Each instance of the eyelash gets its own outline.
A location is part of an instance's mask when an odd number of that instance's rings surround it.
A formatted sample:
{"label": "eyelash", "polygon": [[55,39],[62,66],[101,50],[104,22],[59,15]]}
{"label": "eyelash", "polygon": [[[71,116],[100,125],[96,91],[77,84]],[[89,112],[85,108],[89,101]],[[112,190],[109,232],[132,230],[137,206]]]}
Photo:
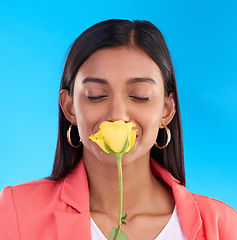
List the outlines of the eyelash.
{"label": "eyelash", "polygon": [[[142,103],[147,102],[151,99],[149,97],[145,98],[142,98],[134,96],[130,96],[128,97],[134,99],[134,100]],[[91,101],[95,101],[104,100],[102,99],[109,97],[105,95],[106,96],[99,96],[95,97],[87,96],[87,98]]]}
{"label": "eyelash", "polygon": [[134,96],[130,96],[130,98],[132,98],[137,101],[142,103],[147,102],[151,99],[149,97],[145,98],[142,98]]}
{"label": "eyelash", "polygon": [[107,97],[106,95],[102,96],[99,96],[95,97],[87,96],[87,98],[91,101],[95,101],[100,100],[104,98],[108,98]]}

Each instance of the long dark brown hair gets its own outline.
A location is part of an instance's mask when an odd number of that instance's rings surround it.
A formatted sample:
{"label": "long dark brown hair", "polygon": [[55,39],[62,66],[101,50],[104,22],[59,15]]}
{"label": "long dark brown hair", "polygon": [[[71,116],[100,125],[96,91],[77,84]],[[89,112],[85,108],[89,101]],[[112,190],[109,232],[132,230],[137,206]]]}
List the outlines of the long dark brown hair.
{"label": "long dark brown hair", "polygon": [[[172,61],[165,41],[160,31],[151,22],[137,20],[133,21],[117,19],[113,19],[97,23],[82,33],[75,41],[72,45],[68,54],[61,80],[60,90],[67,89],[70,95],[73,95],[74,80],[80,67],[88,58],[92,54],[97,50],[103,48],[111,48],[121,46],[135,46],[141,49],[149,55],[153,61],[157,64],[161,71],[163,76],[165,91],[165,96],[169,96],[170,93],[173,93],[175,98],[176,110],[174,117],[168,126],[171,132],[172,136],[170,143],[165,149],[161,150],[153,146],[151,150],[151,156],[173,175],[177,179],[185,186],[185,179],[182,132],[180,110],[175,77]],[[71,123],[65,117],[62,110],[59,105],[59,127],[57,145],[53,170],[50,179],[58,181],[65,177],[67,174],[81,158],[83,153],[83,147],[75,148],[71,147],[68,143],[66,133]],[[157,137],[157,142],[160,146],[164,145],[167,137],[165,131],[162,129]],[[72,130],[75,136],[72,136],[72,141],[78,142],[79,138],[77,129]]]}

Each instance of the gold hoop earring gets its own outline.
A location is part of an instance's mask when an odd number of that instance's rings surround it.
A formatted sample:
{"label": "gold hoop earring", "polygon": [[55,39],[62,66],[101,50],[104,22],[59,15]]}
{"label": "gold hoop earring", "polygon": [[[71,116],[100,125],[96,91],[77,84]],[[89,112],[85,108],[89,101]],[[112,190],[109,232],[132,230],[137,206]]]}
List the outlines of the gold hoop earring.
{"label": "gold hoop earring", "polygon": [[161,146],[157,146],[159,145],[155,142],[155,144],[154,144],[157,148],[162,149],[166,148],[168,145],[171,139],[171,133],[169,129],[166,125],[161,125],[165,128],[167,135],[167,140],[165,145],[160,147]]}
{"label": "gold hoop earring", "polygon": [[76,124],[74,124],[72,123],[69,127],[69,129],[67,131],[67,138],[68,142],[72,147],[76,148],[80,147],[82,143],[81,140],[80,140],[78,145],[73,145],[72,141],[71,140],[71,136],[70,138],[72,126]]}

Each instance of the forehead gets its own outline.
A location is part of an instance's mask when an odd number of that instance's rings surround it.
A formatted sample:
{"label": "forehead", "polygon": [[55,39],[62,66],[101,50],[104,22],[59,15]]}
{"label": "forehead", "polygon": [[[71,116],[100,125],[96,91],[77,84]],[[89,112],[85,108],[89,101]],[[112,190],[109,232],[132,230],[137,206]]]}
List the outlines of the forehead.
{"label": "forehead", "polygon": [[109,80],[114,78],[118,79],[128,79],[142,77],[151,78],[157,81],[162,80],[162,76],[161,72],[159,68],[153,60],[143,51],[137,48],[131,47],[118,47],[116,48],[107,48],[98,50],[91,55],[82,65],[78,71],[76,79],[83,81],[82,80],[87,77],[92,77],[105,79],[109,81]]}

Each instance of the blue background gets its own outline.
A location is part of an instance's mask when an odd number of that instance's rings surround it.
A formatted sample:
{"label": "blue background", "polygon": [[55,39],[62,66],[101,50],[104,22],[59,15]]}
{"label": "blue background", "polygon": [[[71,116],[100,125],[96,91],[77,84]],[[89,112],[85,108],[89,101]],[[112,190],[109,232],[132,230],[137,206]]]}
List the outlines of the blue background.
{"label": "blue background", "polygon": [[5,186],[42,178],[50,175],[53,163],[57,136],[58,108],[58,95],[60,80],[68,47],[87,28],[100,21],[112,18],[137,19],[143,19],[151,21],[162,31],[170,50],[176,72],[183,125],[187,187],[191,191],[220,199],[237,209],[237,173],[236,141],[237,131],[236,123],[237,115],[237,82],[236,75],[237,63],[236,59],[237,53],[237,6],[235,0],[220,1],[216,0],[184,1],[159,0],[155,1],[117,1],[79,1],[20,1],[1,1],[0,8],[0,152],[0,190]]}

